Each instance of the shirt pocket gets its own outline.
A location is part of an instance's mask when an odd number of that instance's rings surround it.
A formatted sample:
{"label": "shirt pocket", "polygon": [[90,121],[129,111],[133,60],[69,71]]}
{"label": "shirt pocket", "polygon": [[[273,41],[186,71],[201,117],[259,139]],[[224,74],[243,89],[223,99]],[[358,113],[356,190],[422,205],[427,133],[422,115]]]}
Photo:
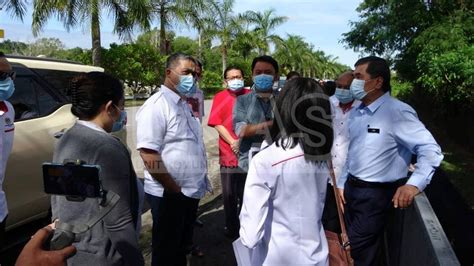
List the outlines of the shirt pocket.
{"label": "shirt pocket", "polygon": [[386,133],[382,128],[376,127],[368,127],[365,133],[365,140],[364,145],[367,150],[369,154],[373,154],[380,150],[385,144],[386,146],[386,139],[385,137]]}

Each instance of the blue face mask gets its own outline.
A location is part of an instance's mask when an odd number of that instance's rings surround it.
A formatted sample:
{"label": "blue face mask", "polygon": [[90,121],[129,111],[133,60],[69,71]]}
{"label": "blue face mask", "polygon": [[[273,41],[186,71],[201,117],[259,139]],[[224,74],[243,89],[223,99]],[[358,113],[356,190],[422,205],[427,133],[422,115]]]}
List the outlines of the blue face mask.
{"label": "blue face mask", "polygon": [[194,78],[192,75],[179,75],[180,77],[180,81],[176,88],[176,89],[180,94],[185,96],[189,96],[193,95],[196,91],[196,88]]}
{"label": "blue face mask", "polygon": [[13,80],[9,77],[4,80],[0,81],[0,101],[3,101],[9,99],[13,94],[15,90],[15,88]]}
{"label": "blue face mask", "polygon": [[114,123],[112,127],[111,132],[117,132],[124,128],[126,122],[127,114],[125,110],[121,110],[116,106],[115,107],[120,110],[120,115],[119,119],[116,121]]}
{"label": "blue face mask", "polygon": [[369,93],[364,90],[365,84],[365,80],[355,79],[354,79],[351,84],[350,86],[350,90],[354,99],[361,100]]}
{"label": "blue face mask", "polygon": [[235,79],[228,81],[228,88],[233,91],[240,91],[244,86],[244,81],[240,79]]}
{"label": "blue face mask", "polygon": [[274,77],[271,75],[265,74],[259,74],[261,75],[254,76],[253,81],[254,79],[254,84],[257,91],[262,92],[268,92],[272,91],[273,85],[273,81]]}
{"label": "blue face mask", "polygon": [[340,103],[345,104],[350,102],[354,100],[354,99],[350,90],[346,89],[338,88],[336,88],[335,92],[335,96],[339,101]]}

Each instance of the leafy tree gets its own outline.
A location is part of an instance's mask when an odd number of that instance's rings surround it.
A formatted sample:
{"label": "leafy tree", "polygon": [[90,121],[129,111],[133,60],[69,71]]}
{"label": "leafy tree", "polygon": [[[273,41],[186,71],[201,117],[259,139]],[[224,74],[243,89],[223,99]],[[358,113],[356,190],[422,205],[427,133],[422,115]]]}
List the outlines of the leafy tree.
{"label": "leafy tree", "polygon": [[172,42],[171,47],[172,52],[181,52],[189,55],[193,55],[197,54],[198,50],[198,44],[193,40],[188,37],[177,36]]}
{"label": "leafy tree", "polygon": [[25,50],[23,51],[23,55],[30,56],[42,56],[54,58],[62,58],[64,54],[65,45],[57,38],[40,38],[33,43],[29,44]]}
{"label": "leafy tree", "polygon": [[23,55],[25,50],[27,49],[28,45],[22,42],[18,42],[9,40],[6,40],[0,43],[0,51],[4,52],[5,54],[22,55]]}
{"label": "leafy tree", "polygon": [[124,82],[134,95],[145,91],[149,93],[155,89],[162,81],[161,76],[164,72],[165,57],[161,57],[159,53],[156,52],[155,47],[138,44],[123,44],[119,45],[115,44],[111,44],[110,48],[104,52],[104,61],[105,71],[112,74],[120,79]]}
{"label": "leafy tree", "polygon": [[149,27],[150,13],[150,8],[148,0],[122,0],[124,1],[112,0],[108,1],[104,0],[79,0],[75,1],[63,0],[34,0],[34,6],[32,26],[33,34],[37,36],[46,22],[51,16],[56,15],[62,22],[68,31],[79,24],[90,23],[92,40],[92,60],[94,65],[101,65],[101,50],[100,27],[100,14],[103,9],[108,10],[115,20],[114,32],[124,39],[129,38],[134,25],[138,24],[144,28]]}

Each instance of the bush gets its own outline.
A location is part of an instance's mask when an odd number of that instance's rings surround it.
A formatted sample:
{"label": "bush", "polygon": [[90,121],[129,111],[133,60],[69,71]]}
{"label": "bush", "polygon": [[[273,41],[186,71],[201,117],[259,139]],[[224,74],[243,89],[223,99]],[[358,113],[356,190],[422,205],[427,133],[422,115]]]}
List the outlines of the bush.
{"label": "bush", "polygon": [[206,98],[211,98],[218,92],[223,89],[223,84],[222,86],[223,81],[222,76],[214,72],[208,71],[204,71],[203,74],[202,81],[201,79],[200,86],[201,88],[204,92]]}

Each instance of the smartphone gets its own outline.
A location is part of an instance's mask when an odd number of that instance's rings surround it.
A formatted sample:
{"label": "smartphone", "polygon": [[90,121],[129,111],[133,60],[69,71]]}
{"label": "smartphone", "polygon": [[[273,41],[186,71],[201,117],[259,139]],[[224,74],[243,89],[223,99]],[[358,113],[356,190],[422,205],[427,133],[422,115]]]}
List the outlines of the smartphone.
{"label": "smartphone", "polygon": [[44,163],[43,166],[43,174],[44,190],[47,194],[83,197],[90,198],[96,198],[101,197],[101,193],[102,189],[99,174],[100,167],[96,165],[84,165],[66,164]]}

